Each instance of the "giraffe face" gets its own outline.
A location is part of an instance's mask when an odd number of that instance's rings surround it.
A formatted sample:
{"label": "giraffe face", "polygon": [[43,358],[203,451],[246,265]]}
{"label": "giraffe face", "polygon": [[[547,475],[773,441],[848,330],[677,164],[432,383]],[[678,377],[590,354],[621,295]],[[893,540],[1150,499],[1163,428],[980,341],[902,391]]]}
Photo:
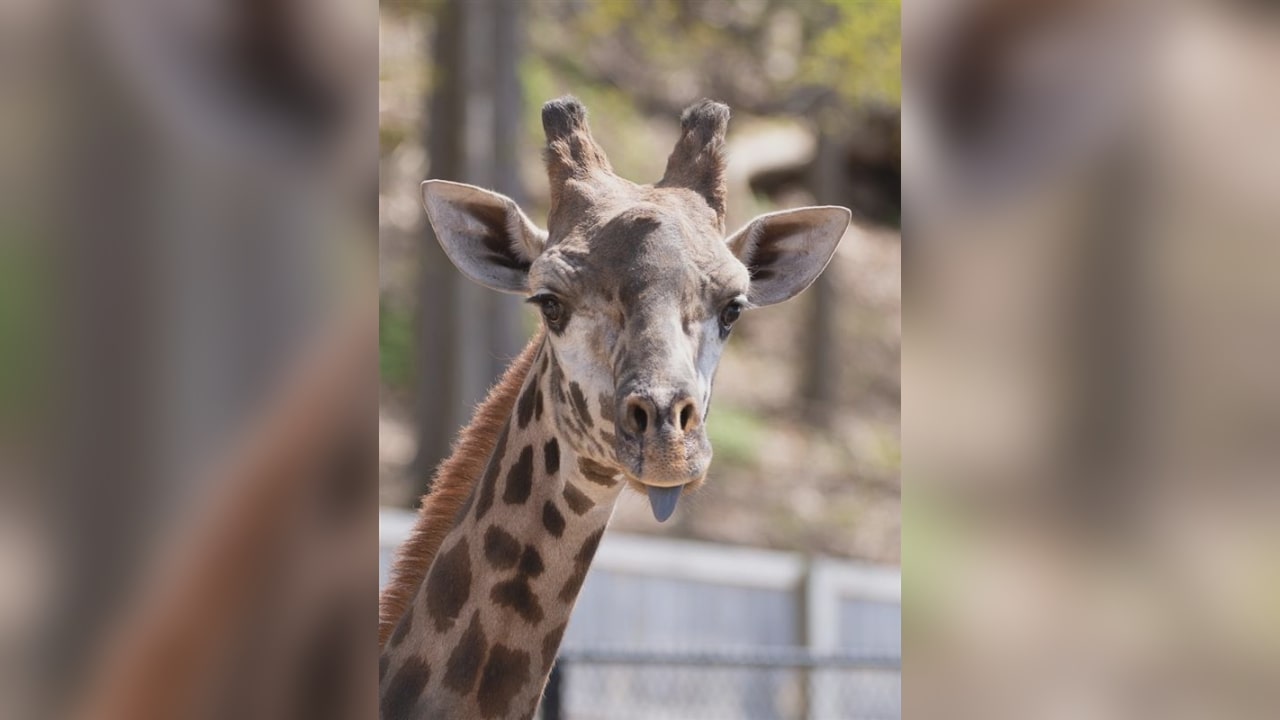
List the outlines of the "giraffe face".
{"label": "giraffe face", "polygon": [[705,478],[713,453],[703,425],[710,408],[712,381],[731,328],[743,310],[784,301],[806,288],[825,267],[849,222],[849,212],[843,208],[815,207],[762,215],[728,237],[724,236],[725,187],[722,148],[728,108],[705,101],[687,110],[682,120],[682,136],[670,158],[664,179],[653,185],[637,185],[615,175],[587,129],[584,110],[573,100],[557,100],[544,106],[543,117],[548,139],[547,158],[552,193],[549,232],[537,228],[509,198],[470,186],[434,180],[423,184],[424,203],[437,236],[449,257],[465,275],[495,290],[520,294],[541,310],[550,348],[547,383],[558,434],[579,456],[625,474],[634,488],[648,493],[659,520],[669,515],[682,491],[696,487]]}
{"label": "giraffe face", "polygon": [[638,489],[693,487],[705,477],[713,453],[705,429],[714,375],[725,343],[737,317],[748,301],[749,272],[726,245],[712,211],[683,191],[640,187],[616,182],[607,206],[598,206],[587,221],[555,229],[543,253],[530,265],[528,298],[541,309],[556,367],[551,376],[553,399],[568,398],[553,404],[562,433],[579,454],[624,471]]}

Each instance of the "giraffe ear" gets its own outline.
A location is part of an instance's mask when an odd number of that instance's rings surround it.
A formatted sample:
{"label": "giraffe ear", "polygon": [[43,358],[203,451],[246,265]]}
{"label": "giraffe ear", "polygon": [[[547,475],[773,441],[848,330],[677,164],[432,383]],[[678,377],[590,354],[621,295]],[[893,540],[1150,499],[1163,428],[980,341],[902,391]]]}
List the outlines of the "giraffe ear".
{"label": "giraffe ear", "polygon": [[533,224],[512,199],[500,194],[469,185],[441,180],[429,180],[421,184],[423,202],[439,243],[455,266],[466,276],[478,283],[495,290],[511,293],[527,293],[527,274],[531,264],[542,253],[548,234]]}
{"label": "giraffe ear", "polygon": [[726,239],[730,251],[749,269],[751,279],[748,299],[753,305],[764,306],[782,302],[802,292],[820,275],[832,256],[851,218],[851,212],[843,207],[823,206],[789,210],[761,215]]}

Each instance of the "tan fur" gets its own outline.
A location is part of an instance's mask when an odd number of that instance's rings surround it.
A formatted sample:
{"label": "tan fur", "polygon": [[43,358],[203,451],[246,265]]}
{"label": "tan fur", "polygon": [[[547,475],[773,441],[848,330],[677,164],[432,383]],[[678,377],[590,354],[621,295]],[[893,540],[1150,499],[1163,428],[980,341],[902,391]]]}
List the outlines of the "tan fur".
{"label": "tan fur", "polygon": [[477,409],[470,424],[460,432],[452,453],[438,468],[430,492],[423,497],[416,524],[409,537],[399,548],[390,579],[380,598],[379,647],[384,646],[393,628],[414,598],[457,514],[483,473],[504,424],[511,415],[522,386],[545,335],[540,330],[510,366]]}

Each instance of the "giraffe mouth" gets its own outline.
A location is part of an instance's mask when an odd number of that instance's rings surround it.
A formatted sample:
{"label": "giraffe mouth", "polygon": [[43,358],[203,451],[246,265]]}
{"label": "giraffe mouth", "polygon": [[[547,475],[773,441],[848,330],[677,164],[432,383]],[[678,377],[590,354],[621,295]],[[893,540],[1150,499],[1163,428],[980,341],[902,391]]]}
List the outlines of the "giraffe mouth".
{"label": "giraffe mouth", "polygon": [[651,485],[647,487],[647,492],[653,514],[656,520],[661,523],[669,519],[674,512],[677,502],[685,487],[684,485],[661,487]]}

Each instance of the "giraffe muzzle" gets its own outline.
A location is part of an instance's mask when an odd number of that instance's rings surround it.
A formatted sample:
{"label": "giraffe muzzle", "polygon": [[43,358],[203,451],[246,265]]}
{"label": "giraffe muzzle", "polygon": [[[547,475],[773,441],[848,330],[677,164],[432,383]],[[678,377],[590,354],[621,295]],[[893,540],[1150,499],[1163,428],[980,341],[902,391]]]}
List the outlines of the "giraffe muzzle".
{"label": "giraffe muzzle", "polygon": [[655,515],[661,521],[670,517],[682,488],[704,477],[710,460],[711,451],[701,419],[701,413],[693,396],[687,391],[669,391],[626,392],[618,402],[618,431],[615,447],[616,455],[628,472],[649,496]]}

